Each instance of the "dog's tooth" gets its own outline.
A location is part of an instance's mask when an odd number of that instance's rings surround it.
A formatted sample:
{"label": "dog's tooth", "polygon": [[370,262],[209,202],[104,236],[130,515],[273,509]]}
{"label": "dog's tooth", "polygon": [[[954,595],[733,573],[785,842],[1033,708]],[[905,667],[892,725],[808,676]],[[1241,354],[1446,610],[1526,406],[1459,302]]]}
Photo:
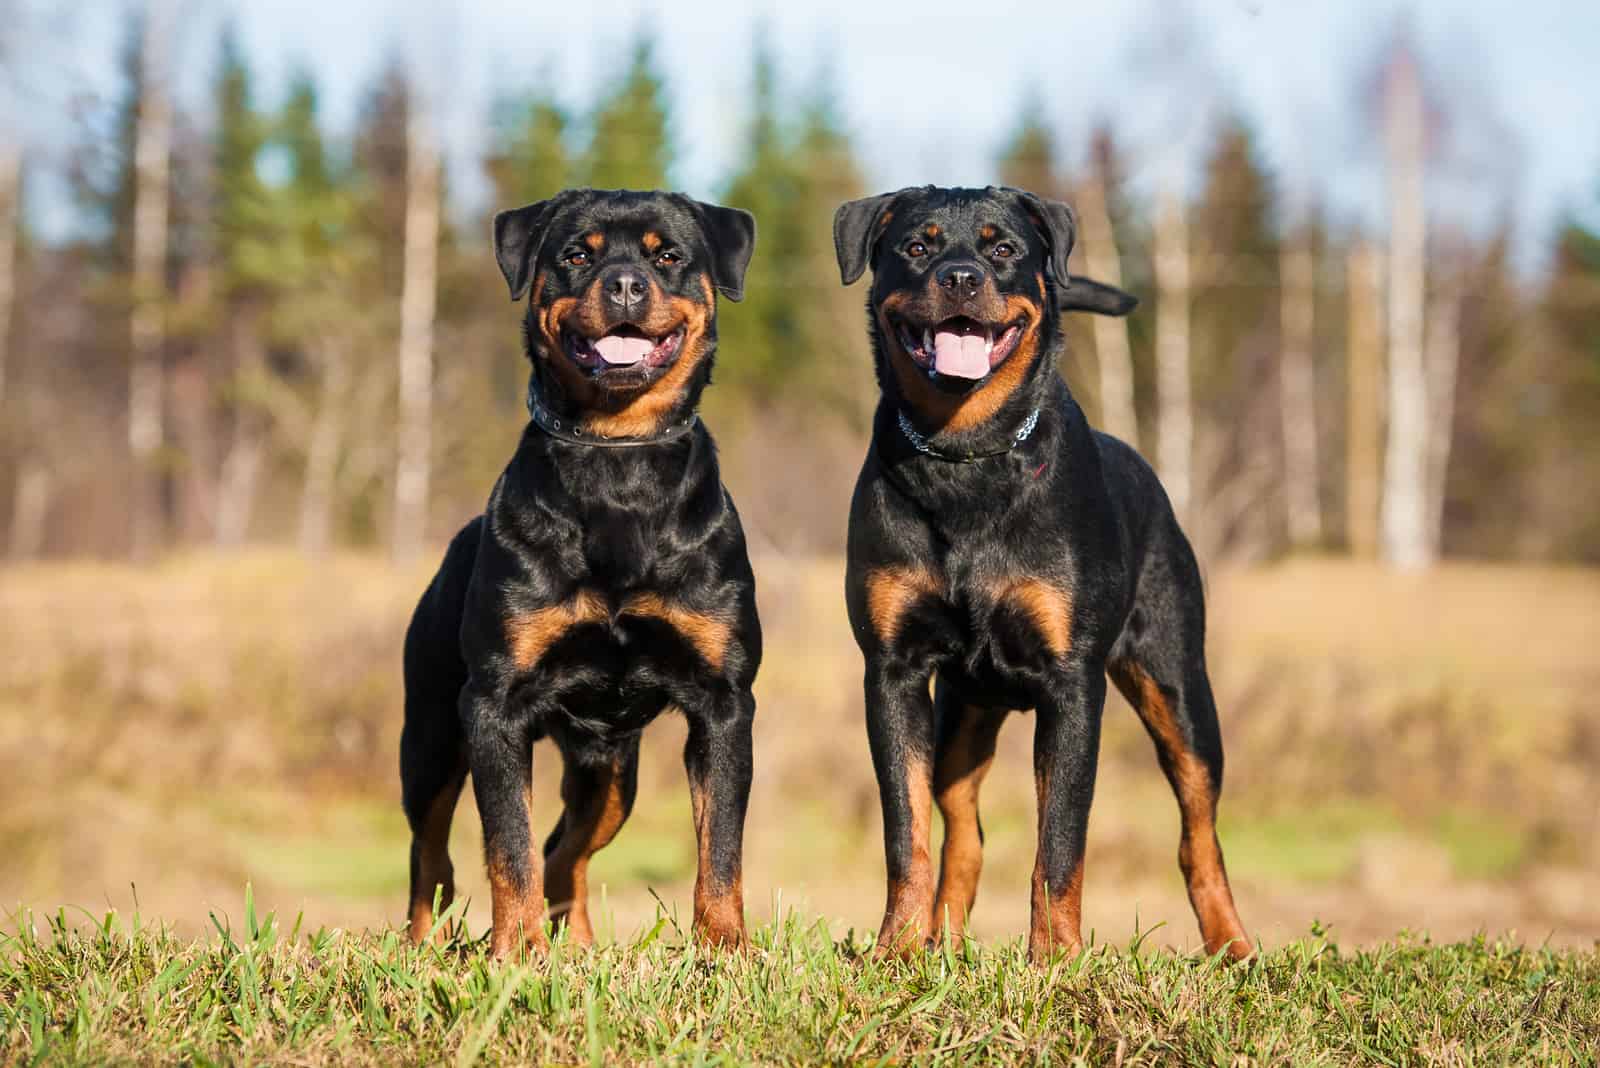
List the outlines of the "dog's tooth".
{"label": "dog's tooth", "polygon": [[931,352],[934,347],[933,337],[931,329],[925,328],[923,335],[923,348],[924,352]]}

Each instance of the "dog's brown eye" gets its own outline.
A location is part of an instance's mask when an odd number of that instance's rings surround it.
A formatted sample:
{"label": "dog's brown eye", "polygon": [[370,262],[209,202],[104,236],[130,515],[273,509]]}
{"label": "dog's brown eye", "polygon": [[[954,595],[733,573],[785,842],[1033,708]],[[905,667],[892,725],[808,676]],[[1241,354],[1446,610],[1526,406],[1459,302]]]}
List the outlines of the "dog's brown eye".
{"label": "dog's brown eye", "polygon": [[913,241],[907,248],[907,254],[914,258],[918,258],[927,254],[927,246],[922,241]]}
{"label": "dog's brown eye", "polygon": [[575,266],[583,266],[588,264],[590,258],[589,253],[579,250],[575,250],[566,254],[565,261],[568,265]]}
{"label": "dog's brown eye", "polygon": [[657,265],[662,267],[671,266],[681,262],[682,257],[678,252],[668,251],[660,254],[656,260]]}
{"label": "dog's brown eye", "polygon": [[997,259],[1010,259],[1015,253],[1015,248],[1011,244],[1002,242],[994,247],[990,255]]}

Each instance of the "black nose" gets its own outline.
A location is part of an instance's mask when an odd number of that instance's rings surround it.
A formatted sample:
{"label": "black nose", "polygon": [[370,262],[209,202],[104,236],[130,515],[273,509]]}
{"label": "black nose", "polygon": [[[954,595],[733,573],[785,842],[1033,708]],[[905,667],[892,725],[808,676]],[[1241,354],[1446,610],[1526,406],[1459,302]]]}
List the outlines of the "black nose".
{"label": "black nose", "polygon": [[642,273],[632,268],[620,268],[608,274],[603,283],[607,298],[612,303],[625,308],[641,302],[648,292],[648,284]]}
{"label": "black nose", "polygon": [[939,286],[959,297],[968,297],[976,295],[982,283],[982,270],[979,265],[969,261],[954,261],[941,266],[936,270],[935,278]]}

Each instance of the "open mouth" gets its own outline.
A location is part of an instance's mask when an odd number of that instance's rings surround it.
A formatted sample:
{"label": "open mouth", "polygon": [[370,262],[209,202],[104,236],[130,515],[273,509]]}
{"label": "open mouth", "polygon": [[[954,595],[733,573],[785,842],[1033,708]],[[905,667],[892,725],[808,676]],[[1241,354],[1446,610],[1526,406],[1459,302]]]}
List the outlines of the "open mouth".
{"label": "open mouth", "polygon": [[622,324],[593,339],[586,338],[567,330],[562,331],[568,354],[575,363],[591,372],[600,373],[610,370],[653,369],[663,367],[676,356],[682,344],[686,329],[683,324],[663,336],[651,336],[633,324]]}
{"label": "open mouth", "polygon": [[899,343],[918,365],[933,374],[971,380],[982,379],[1009,356],[1016,347],[1022,332],[1021,321],[1003,325],[985,324],[966,316],[958,316],[918,328],[905,321],[896,322]]}

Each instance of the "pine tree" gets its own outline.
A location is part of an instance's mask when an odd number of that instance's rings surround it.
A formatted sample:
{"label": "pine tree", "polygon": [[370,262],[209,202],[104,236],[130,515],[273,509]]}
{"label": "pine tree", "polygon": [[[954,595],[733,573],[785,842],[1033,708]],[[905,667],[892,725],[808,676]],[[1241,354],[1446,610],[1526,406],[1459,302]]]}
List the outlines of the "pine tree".
{"label": "pine tree", "polygon": [[775,57],[766,38],[759,33],[752,49],[751,106],[743,158],[721,199],[725,204],[752,212],[757,220],[757,249],[747,271],[743,303],[723,306],[719,315],[720,346],[729,356],[718,363],[718,380],[749,397],[774,395],[787,370],[786,361],[800,356],[797,289],[806,279],[794,260],[804,240],[796,210],[799,188],[797,165],[789,146],[779,108]]}
{"label": "pine tree", "polygon": [[[1024,190],[1045,198],[1070,201],[1067,183],[1058,166],[1056,139],[1045,119],[1042,103],[1036,94],[1030,94],[1021,106],[1021,117],[999,157],[998,166],[1001,182],[1005,185]],[[1067,334],[1067,358],[1062,371],[1071,388],[1098,424],[1101,420],[1101,393],[1093,377],[1085,373],[1080,362],[1072,358],[1089,338],[1090,327],[1080,320],[1088,317],[1074,316],[1066,319],[1062,325]]]}
{"label": "pine tree", "polygon": [[1268,499],[1277,483],[1269,458],[1280,453],[1281,423],[1276,397],[1258,385],[1271,374],[1278,347],[1278,251],[1273,226],[1273,191],[1249,128],[1237,118],[1222,123],[1206,163],[1204,185],[1193,219],[1193,392],[1196,430],[1193,493],[1207,505],[1194,513],[1195,535],[1206,551],[1258,556],[1281,538]]}
{"label": "pine tree", "polygon": [[272,292],[276,282],[280,247],[272,203],[256,169],[267,136],[266,122],[254,106],[252,73],[231,29],[224,31],[216,93],[218,122],[214,138],[214,252],[217,263],[217,295],[232,368],[226,393],[231,415],[231,427],[220,474],[216,524],[216,542],[223,547],[237,546],[248,536],[266,448],[268,377],[265,330]]}
{"label": "pine tree", "polygon": [[634,43],[629,67],[618,84],[600,102],[593,117],[592,134],[583,170],[586,184],[596,188],[663,189],[670,187],[669,174],[672,156],[663,83],[654,65],[650,35],[640,32]]}
{"label": "pine tree", "polygon": [[496,104],[493,143],[484,167],[494,186],[497,209],[519,206],[548,198],[572,184],[575,168],[568,149],[569,121],[565,112],[547,92],[537,91],[524,97],[505,99]]}

